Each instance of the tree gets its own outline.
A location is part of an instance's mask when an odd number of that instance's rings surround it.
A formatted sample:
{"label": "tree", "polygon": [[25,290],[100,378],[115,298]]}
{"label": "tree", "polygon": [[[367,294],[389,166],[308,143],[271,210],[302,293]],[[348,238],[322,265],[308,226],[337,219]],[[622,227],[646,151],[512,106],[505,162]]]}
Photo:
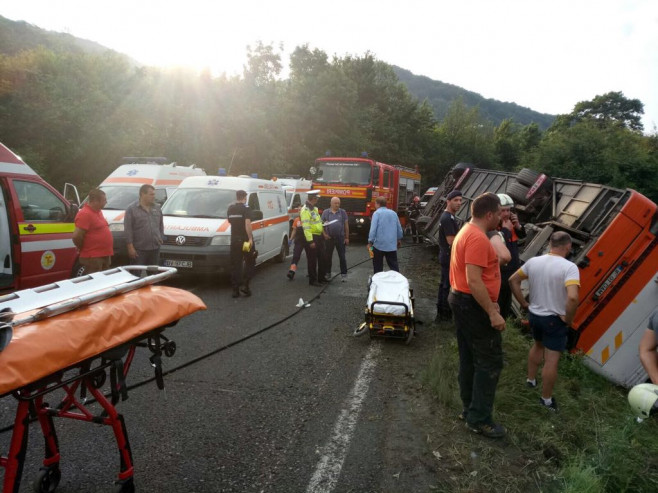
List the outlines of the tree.
{"label": "tree", "polygon": [[640,132],[644,129],[640,119],[644,112],[644,106],[639,99],[627,99],[622,92],[610,92],[602,95],[597,95],[592,101],[583,101],[576,104],[572,112],[567,115],[558,115],[552,129],[562,129],[579,122],[589,121],[595,123],[600,127],[617,126]]}

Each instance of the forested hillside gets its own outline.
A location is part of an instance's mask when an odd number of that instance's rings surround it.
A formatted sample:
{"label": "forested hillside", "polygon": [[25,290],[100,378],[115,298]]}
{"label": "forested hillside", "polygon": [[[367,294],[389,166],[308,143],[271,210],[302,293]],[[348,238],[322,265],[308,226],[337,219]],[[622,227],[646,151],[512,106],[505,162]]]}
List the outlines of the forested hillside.
{"label": "forested hillside", "polygon": [[644,110],[641,102],[614,91],[577,104],[569,115],[559,115],[546,131],[540,122],[527,123],[510,115],[501,120],[485,111],[482,101],[471,107],[468,93],[451,99],[440,119],[429,101],[417,98],[399,79],[393,67],[369,54],[330,59],[325,52],[299,45],[290,56],[288,79],[281,78],[283,59],[273,46],[259,43],[247,50],[243,74],[233,77],[138,66],[126,56],[109,51],[70,49],[33,26],[2,19],[0,66],[0,141],[19,154],[57,188],[67,181],[78,184],[84,190],[99,183],[118,164],[122,156],[159,155],[183,163],[194,163],[214,174],[220,166],[229,169],[232,174],[258,172],[261,176],[288,172],[306,175],[315,158],[330,150],[335,155],[357,155],[364,151],[384,162],[421,167],[424,187],[438,183],[453,165],[464,160],[480,166],[508,170],[530,166],[555,176],[596,181],[614,186],[635,188],[658,200],[658,135],[643,136],[639,119]]}
{"label": "forested hillside", "polygon": [[482,117],[498,125],[507,119],[513,119],[516,123],[525,124],[537,123],[540,129],[545,130],[552,124],[555,116],[537,112],[525,107],[512,103],[485,98],[479,94],[454,85],[431,79],[425,76],[416,75],[400,67],[394,66],[395,73],[400,81],[406,85],[410,93],[422,101],[426,99],[434,109],[435,117],[441,121],[447,114],[452,103],[460,97],[468,107],[478,106]]}

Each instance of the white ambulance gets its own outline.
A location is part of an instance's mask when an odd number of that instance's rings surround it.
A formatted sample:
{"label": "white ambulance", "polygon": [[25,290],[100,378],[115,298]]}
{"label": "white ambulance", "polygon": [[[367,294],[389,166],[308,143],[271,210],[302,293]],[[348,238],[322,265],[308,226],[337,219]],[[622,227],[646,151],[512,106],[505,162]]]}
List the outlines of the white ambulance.
{"label": "white ambulance", "polygon": [[74,219],[78,209],[46,182],[18,156],[0,143],[0,292],[5,292],[36,287],[71,277],[78,254],[72,240],[72,233],[74,229]]}
{"label": "white ambulance", "polygon": [[115,257],[112,264],[119,264],[127,260],[127,255],[123,223],[126,208],[139,199],[139,188],[146,183],[155,187],[156,201],[161,206],[184,179],[191,176],[205,176],[205,171],[193,165],[187,166],[181,166],[176,163],[168,163],[168,159],[161,157],[131,157],[123,159],[129,164],[122,164],[114,171],[100,184],[99,188],[105,192],[108,203],[102,212],[108,223],[113,236]]}
{"label": "white ambulance", "polygon": [[432,197],[436,192],[438,188],[439,187],[431,187],[426,190],[424,194],[420,199],[420,206],[424,208]]}
{"label": "white ambulance", "polygon": [[275,176],[271,180],[278,182],[282,187],[285,192],[289,218],[289,222],[291,227],[295,218],[299,216],[300,209],[305,203],[307,199],[307,192],[312,189],[312,182],[309,180],[297,177],[281,177]]}
{"label": "white ambulance", "polygon": [[236,200],[236,191],[243,190],[248,193],[247,204],[252,212],[252,228],[255,247],[258,252],[257,265],[270,259],[283,262],[288,254],[288,209],[284,192],[279,182],[248,177],[207,176],[203,177],[191,177],[184,180],[163,207],[165,239],[160,251],[161,265],[179,268],[180,272],[215,273],[229,270],[230,243],[231,229],[227,216],[228,206]]}

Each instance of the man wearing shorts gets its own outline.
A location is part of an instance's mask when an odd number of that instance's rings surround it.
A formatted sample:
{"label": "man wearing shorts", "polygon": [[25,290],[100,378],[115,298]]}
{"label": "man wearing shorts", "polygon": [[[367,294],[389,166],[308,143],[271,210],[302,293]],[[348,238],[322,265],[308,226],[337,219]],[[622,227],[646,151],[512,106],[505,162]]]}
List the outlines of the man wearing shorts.
{"label": "man wearing shorts", "polygon": [[[535,341],[529,352],[528,361],[527,386],[536,388],[536,375],[543,359],[541,405],[554,412],[558,409],[556,401],[552,395],[557,376],[558,363],[562,351],[566,350],[567,336],[578,305],[580,280],[578,267],[566,259],[571,250],[572,242],[570,235],[565,232],[559,231],[552,234],[550,238],[550,250],[548,254],[530,259],[509,278],[511,292],[523,308],[528,310],[530,326]],[[529,282],[529,302],[522,296],[521,283],[525,278]]]}

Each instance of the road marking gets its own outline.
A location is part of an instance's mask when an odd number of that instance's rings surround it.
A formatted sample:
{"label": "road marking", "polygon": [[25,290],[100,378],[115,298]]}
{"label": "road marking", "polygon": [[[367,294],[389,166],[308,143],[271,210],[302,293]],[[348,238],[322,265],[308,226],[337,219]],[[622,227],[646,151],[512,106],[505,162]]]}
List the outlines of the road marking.
{"label": "road marking", "polygon": [[353,388],[348,397],[334,427],[332,436],[321,452],[321,456],[314,473],[307,488],[307,493],[329,493],[335,488],[351,441],[361,408],[364,401],[377,364],[376,357],[381,352],[381,343],[372,343],[363,361],[357,378]]}

